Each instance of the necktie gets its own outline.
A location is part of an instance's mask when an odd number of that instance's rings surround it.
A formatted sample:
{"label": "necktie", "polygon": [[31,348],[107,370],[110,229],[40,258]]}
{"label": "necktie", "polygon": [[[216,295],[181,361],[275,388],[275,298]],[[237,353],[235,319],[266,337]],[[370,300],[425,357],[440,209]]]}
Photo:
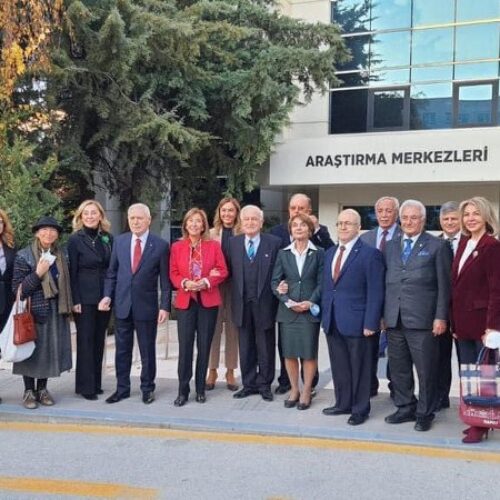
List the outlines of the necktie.
{"label": "necktie", "polygon": [[383,252],[385,251],[385,248],[387,240],[388,230],[383,230],[382,235],[382,237],[380,241],[379,248],[380,251]]}
{"label": "necktie", "polygon": [[447,238],[447,239],[453,253],[454,255],[455,253],[454,242],[456,239],[456,237],[451,237]]}
{"label": "necktie", "polygon": [[255,249],[253,240],[250,239],[248,242],[247,254],[250,261],[253,261],[255,256]]}
{"label": "necktie", "polygon": [[135,273],[139,265],[141,259],[142,253],[141,244],[141,240],[138,238],[136,238],[133,256],[132,269],[132,273]]}
{"label": "necktie", "polygon": [[410,256],[412,249],[412,240],[409,238],[405,238],[404,241],[404,247],[401,256],[403,263],[406,264]]}
{"label": "necktie", "polygon": [[333,277],[334,283],[338,280],[340,273],[342,262],[343,254],[345,250],[345,246],[340,246],[339,248],[339,252],[338,257],[335,263]]}

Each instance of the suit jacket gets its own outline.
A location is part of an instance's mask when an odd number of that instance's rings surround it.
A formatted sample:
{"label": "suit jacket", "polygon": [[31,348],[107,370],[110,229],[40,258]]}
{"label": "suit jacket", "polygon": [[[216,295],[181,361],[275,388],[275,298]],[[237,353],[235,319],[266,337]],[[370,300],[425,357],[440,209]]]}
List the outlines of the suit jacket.
{"label": "suit jacket", "polygon": [[[377,249],[377,237],[378,227],[375,228],[367,231],[360,236],[360,239],[365,243]],[[391,239],[401,238],[402,233],[401,229],[399,225],[397,225],[394,231],[393,235]],[[390,241],[392,240],[387,240]]]}
{"label": "suit jacket", "polygon": [[[258,299],[260,311],[259,322],[256,326],[260,329],[267,329],[272,327],[275,321],[277,302],[271,288],[271,280],[273,268],[280,248],[280,240],[271,234],[260,233],[260,243],[255,258],[255,264],[257,268],[258,276]],[[236,326],[241,327],[243,323],[244,295],[244,272],[243,268],[244,258],[246,258],[245,235],[242,234],[229,239],[229,261],[232,279],[232,292],[231,296],[232,314],[232,319]]]}
{"label": "suit jacket", "polygon": [[384,317],[387,327],[396,328],[400,316],[404,327],[411,329],[431,330],[435,319],[448,320],[451,288],[451,272],[452,252],[450,246],[443,240],[433,236],[427,232],[423,232],[413,246],[411,254],[405,265],[402,260],[402,242],[400,237],[387,242],[384,252],[387,270],[386,275],[386,287]]}
{"label": "suit jacket", "polygon": [[69,258],[70,270],[70,279],[73,301],[74,304],[78,304],[97,305],[103,296],[104,282],[111,256],[112,242],[112,236],[106,232],[101,235],[107,237],[102,242],[105,251],[103,256],[97,251],[90,238],[83,230],[79,230],[69,237],[67,246]]}
{"label": "suit jacket", "polygon": [[[128,232],[116,237],[113,247],[109,267],[107,271],[104,287],[104,296],[113,299],[116,318],[126,319],[131,311],[135,320],[144,321],[152,321],[157,319],[158,309],[170,311],[171,303],[171,288],[168,276],[169,246],[167,242],[155,235],[149,233],[138,268],[134,274],[131,269],[131,247],[132,233]],[[158,305],[158,278],[160,285],[160,305]]]}
{"label": "suit jacket", "polygon": [[465,237],[460,240],[456,256],[453,262],[452,271],[452,331],[461,339],[480,340],[486,329],[500,330],[500,242],[490,235],[485,234],[480,239],[474,251],[466,260],[460,273],[458,273],[459,264],[469,238]]}
{"label": "suit jacket", "polygon": [[0,315],[9,312],[14,300],[14,295],[12,289],[12,282],[14,262],[16,251],[15,249],[11,248],[4,243],[3,246],[3,250],[6,262],[6,268],[4,273],[0,273]]}
{"label": "suit jacket", "polygon": [[[301,276],[299,273],[295,257],[291,250],[280,249],[274,267],[272,275],[271,285],[273,292],[280,302],[279,303],[276,320],[279,322],[291,323],[292,322],[320,322],[319,317],[312,316],[310,312],[300,313],[296,313],[284,304],[290,299],[296,302],[309,301],[319,305],[321,298],[321,285],[323,268],[324,252],[320,247],[318,250],[308,249]],[[280,295],[276,290],[281,280],[285,279],[288,285],[288,293],[284,295]]]}
{"label": "suit jacket", "polygon": [[332,264],[338,245],[326,251],[323,274],[322,295],[322,320],[323,328],[326,334],[331,334],[335,325],[343,336],[362,337],[364,328],[375,331],[379,331],[384,299],[384,282],[385,266],[381,252],[358,239],[354,245],[346,261],[342,266],[337,282],[332,281]]}
{"label": "suit jacket", "polygon": [[[320,224],[319,230],[311,236],[310,241],[316,246],[325,249],[325,250],[335,245],[331,238],[327,227]],[[280,238],[281,242],[281,248],[284,248],[291,244],[290,235],[288,228],[288,224],[280,224],[271,228],[270,233],[276,237]]]}
{"label": "suit jacket", "polygon": [[[201,272],[201,278],[205,278],[210,282],[210,287],[199,292],[201,302],[204,307],[213,307],[221,305],[221,297],[218,285],[222,283],[228,276],[228,271],[221,247],[218,241],[211,240],[201,240],[202,267]],[[182,289],[182,281],[186,279],[190,279],[190,263],[191,247],[189,239],[182,239],[172,244],[170,263],[170,279],[173,285],[177,290],[176,298],[174,304],[177,309],[188,309],[192,293]],[[218,272],[218,276],[210,276],[210,272],[214,270]]]}

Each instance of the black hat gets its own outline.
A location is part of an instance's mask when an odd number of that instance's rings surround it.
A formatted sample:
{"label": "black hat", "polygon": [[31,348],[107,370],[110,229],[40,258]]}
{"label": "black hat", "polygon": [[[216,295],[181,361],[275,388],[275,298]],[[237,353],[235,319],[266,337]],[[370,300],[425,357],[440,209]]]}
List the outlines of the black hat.
{"label": "black hat", "polygon": [[63,229],[61,225],[56,221],[56,219],[50,216],[41,216],[43,217],[39,218],[35,225],[33,225],[32,230],[33,233],[37,232],[40,229],[44,227],[51,227],[55,229],[60,233],[64,230]]}

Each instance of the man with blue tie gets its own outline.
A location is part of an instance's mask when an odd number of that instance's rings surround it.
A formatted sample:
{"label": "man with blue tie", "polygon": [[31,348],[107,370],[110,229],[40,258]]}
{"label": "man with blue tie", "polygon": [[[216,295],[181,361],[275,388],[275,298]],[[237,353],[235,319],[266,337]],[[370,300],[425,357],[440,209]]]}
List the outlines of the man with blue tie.
{"label": "man with blue tie", "polygon": [[271,384],[274,378],[275,362],[275,320],[278,302],[271,289],[271,278],[274,265],[280,246],[280,240],[269,234],[261,233],[264,217],[262,210],[254,205],[244,206],[240,212],[242,234],[229,239],[229,264],[231,269],[232,283],[231,303],[233,320],[239,331],[239,353],[243,388],[232,396],[238,399],[245,398],[253,394],[260,394],[265,401],[272,401]]}
{"label": "man with blue tie", "polygon": [[[415,421],[415,431],[428,431],[432,424],[437,397],[438,336],[446,333],[449,310],[451,279],[450,281],[452,254],[449,245],[441,239],[435,237],[424,231],[426,216],[425,206],[418,200],[406,200],[400,207],[400,220],[403,233],[401,239],[394,239],[387,243],[385,257],[387,270],[384,315],[388,339],[388,358],[394,392],[394,402],[398,410],[385,418],[386,422],[392,424]],[[413,366],[415,366],[419,382],[418,401],[414,394]]]}
{"label": "man with blue tie", "polygon": [[[130,231],[117,237],[114,242],[110,263],[104,285],[104,296],[99,305],[99,310],[109,310],[113,302],[116,319],[115,342],[115,365],[117,380],[117,390],[106,399],[106,403],[116,403],[130,396],[130,374],[135,329],[141,357],[141,389],[143,402],[148,405],[154,401],[156,366],[156,346],[157,326],[168,319],[170,309],[171,289],[168,274],[169,246],[166,241],[150,233],[151,216],[148,206],[138,203],[128,207],[128,220]],[[160,304],[158,304],[158,281],[160,285]]]}

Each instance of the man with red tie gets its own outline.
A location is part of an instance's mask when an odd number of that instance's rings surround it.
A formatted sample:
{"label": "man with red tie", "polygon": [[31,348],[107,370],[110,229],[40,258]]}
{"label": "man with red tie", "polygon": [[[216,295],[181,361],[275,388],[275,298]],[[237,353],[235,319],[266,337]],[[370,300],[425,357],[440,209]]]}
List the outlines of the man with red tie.
{"label": "man with red tie", "polygon": [[[128,220],[130,231],[119,236],[115,240],[104,286],[104,296],[99,305],[99,310],[109,310],[113,302],[116,319],[115,344],[115,365],[117,380],[117,390],[106,399],[106,403],[116,403],[130,396],[130,373],[135,329],[141,357],[141,389],[143,402],[148,405],[154,401],[156,366],[156,345],[157,325],[166,321],[170,312],[171,290],[168,274],[169,246],[166,241],[150,233],[151,216],[149,209],[146,205],[139,203],[130,206],[128,210]],[[160,284],[160,304],[158,304],[158,280]]]}

